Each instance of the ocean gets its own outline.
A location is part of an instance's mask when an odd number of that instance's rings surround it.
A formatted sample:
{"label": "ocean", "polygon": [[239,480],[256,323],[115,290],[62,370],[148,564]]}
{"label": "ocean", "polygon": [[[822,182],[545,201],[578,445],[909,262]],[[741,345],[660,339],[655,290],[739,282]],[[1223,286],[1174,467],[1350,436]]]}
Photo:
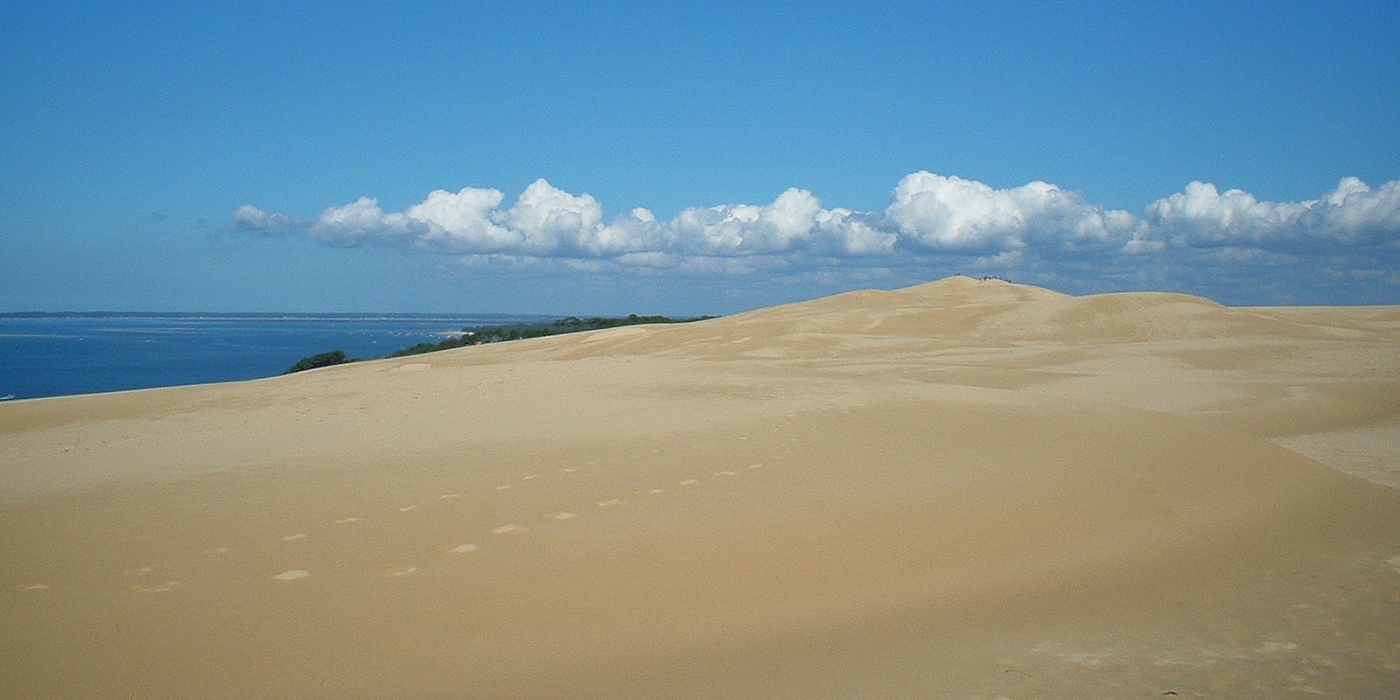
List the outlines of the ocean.
{"label": "ocean", "polygon": [[339,349],[356,358],[384,356],[422,342],[437,342],[447,334],[467,327],[547,322],[555,317],[531,315],[180,313],[114,313],[0,314],[0,399],[20,399],[252,379],[282,374],[302,357]]}

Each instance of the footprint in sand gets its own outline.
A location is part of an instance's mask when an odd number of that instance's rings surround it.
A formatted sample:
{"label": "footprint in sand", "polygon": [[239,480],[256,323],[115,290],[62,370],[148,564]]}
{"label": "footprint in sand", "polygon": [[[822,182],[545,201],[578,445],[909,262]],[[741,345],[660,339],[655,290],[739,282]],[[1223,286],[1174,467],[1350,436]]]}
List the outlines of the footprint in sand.
{"label": "footprint in sand", "polygon": [[351,516],[337,519],[334,522],[339,525],[352,523],[361,521],[362,519],[358,517]]}
{"label": "footprint in sand", "polygon": [[480,548],[478,545],[470,543],[463,543],[450,548],[449,553],[456,553],[454,554],[477,552]]}
{"label": "footprint in sand", "polygon": [[597,503],[598,506],[603,507],[612,507],[621,506],[622,502],[618,499],[608,499],[610,500],[601,501]]}
{"label": "footprint in sand", "polygon": [[159,593],[168,592],[179,587],[181,583],[179,580],[171,580],[159,584],[143,586],[137,585],[130,586],[132,591],[144,593]]}
{"label": "footprint in sand", "polygon": [[555,514],[551,517],[555,520],[567,520],[572,519],[576,517],[576,513],[564,511]]}
{"label": "footprint in sand", "polygon": [[492,533],[499,535],[503,535],[523,532],[527,529],[522,526],[514,524],[507,524],[494,529]]}
{"label": "footprint in sand", "polygon": [[281,538],[284,541],[294,541],[304,539],[308,537],[308,534],[304,532],[300,532],[298,533],[286,535]]}
{"label": "footprint in sand", "polygon": [[285,571],[274,575],[270,578],[280,581],[293,581],[306,578],[310,576],[310,571],[297,569]]}
{"label": "footprint in sand", "polygon": [[700,483],[698,479],[687,479],[679,482],[680,485],[685,486],[691,486],[696,485]]}

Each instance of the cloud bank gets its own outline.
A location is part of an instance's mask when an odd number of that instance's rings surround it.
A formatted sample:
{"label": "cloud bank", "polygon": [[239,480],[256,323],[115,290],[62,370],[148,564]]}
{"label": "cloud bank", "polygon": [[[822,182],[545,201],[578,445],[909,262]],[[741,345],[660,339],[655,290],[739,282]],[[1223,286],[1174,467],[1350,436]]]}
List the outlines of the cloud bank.
{"label": "cloud bank", "polygon": [[1400,249],[1400,180],[1373,188],[1350,176],[1313,201],[1265,202],[1246,192],[1197,181],[1148,205],[1140,215],[1088,202],[1080,194],[1040,180],[1006,190],[954,176],[917,171],[899,180],[882,212],[826,207],[812,192],[791,187],[766,204],[732,204],[687,208],[665,222],[643,207],[607,220],[602,206],[592,195],[568,193],[539,178],[507,207],[501,190],[469,187],[453,192],[438,190],[401,212],[385,212],[369,197],[326,209],[314,219],[267,212],[248,204],[234,211],[228,228],[268,236],[304,236],[335,247],[379,246],[455,256],[472,265],[557,265],[576,270],[631,269],[677,269],[724,274],[745,274],[758,270],[839,264],[862,266],[900,265],[932,258],[960,260],[975,268],[1047,269],[1051,264],[1113,259],[1125,264],[1153,257],[1181,264],[1192,256],[1208,264],[1288,264],[1302,256],[1346,268],[1390,272]]}

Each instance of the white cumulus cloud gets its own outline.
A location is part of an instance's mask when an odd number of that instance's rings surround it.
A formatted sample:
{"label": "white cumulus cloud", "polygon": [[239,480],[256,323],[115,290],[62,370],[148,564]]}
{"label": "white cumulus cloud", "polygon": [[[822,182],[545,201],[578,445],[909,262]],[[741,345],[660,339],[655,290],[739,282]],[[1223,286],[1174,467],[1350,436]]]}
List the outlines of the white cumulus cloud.
{"label": "white cumulus cloud", "polygon": [[1189,246],[1252,245],[1263,247],[1313,242],[1376,244],[1400,238],[1400,181],[1389,182],[1374,190],[1357,178],[1348,177],[1319,199],[1300,202],[1263,202],[1247,192],[1233,188],[1222,193],[1213,184],[1196,181],[1188,184],[1183,191],[1153,202],[1146,209],[1146,220],[1155,238],[1177,245]]}
{"label": "white cumulus cloud", "polygon": [[270,214],[251,205],[243,205],[234,211],[230,223],[230,228],[235,230],[266,235],[290,235],[303,229],[305,225],[303,221],[281,214]]}
{"label": "white cumulus cloud", "polygon": [[1140,265],[1153,256],[1198,251],[1199,260],[1261,265],[1300,260],[1311,250],[1317,255],[1400,249],[1400,180],[1372,189],[1357,178],[1346,178],[1319,199],[1295,202],[1264,202],[1247,192],[1198,182],[1148,205],[1141,216],[1089,202],[1081,194],[1039,181],[1000,190],[982,182],[920,171],[906,176],[895,185],[886,208],[874,212],[826,206],[811,191],[790,187],[767,204],[730,204],[685,208],[668,221],[641,207],[607,221],[602,204],[589,194],[572,194],[539,178],[507,207],[501,190],[469,187],[453,192],[438,190],[400,212],[386,212],[369,196],[325,210],[311,221],[246,205],[232,212],[229,229],[263,235],[302,235],[335,246],[383,246],[468,257],[470,265],[539,264],[555,259],[570,269],[680,270],[736,274],[810,264],[827,265],[858,259],[872,266],[944,256],[975,267],[1028,268],[1049,261],[1094,257],[1130,256]]}
{"label": "white cumulus cloud", "polygon": [[504,196],[500,190],[467,187],[455,193],[436,189],[422,202],[406,209],[404,216],[423,225],[412,244],[417,248],[447,252],[475,252],[500,250],[518,246],[522,240],[521,236],[497,223],[499,206]]}
{"label": "white cumulus cloud", "polygon": [[601,235],[602,208],[592,195],[585,194],[576,196],[554,187],[543,179],[539,179],[526,188],[517,201],[501,218],[508,229],[519,233],[524,247],[532,251],[549,252],[560,248],[584,250],[594,254],[608,251],[609,237]]}
{"label": "white cumulus cloud", "polygon": [[886,214],[904,237],[925,247],[938,250],[985,252],[1018,250],[1037,243],[1072,248],[1117,243],[1121,247],[1132,235],[1140,224],[1131,214],[1088,203],[1079,195],[1038,180],[1019,187],[999,190],[980,182],[919,171],[903,178],[896,187]]}
{"label": "white cumulus cloud", "polygon": [[393,244],[411,244],[417,235],[425,229],[425,223],[402,213],[385,213],[379,208],[374,198],[361,197],[354,202],[343,206],[326,209],[307,231],[311,237],[335,246],[356,246],[370,241]]}

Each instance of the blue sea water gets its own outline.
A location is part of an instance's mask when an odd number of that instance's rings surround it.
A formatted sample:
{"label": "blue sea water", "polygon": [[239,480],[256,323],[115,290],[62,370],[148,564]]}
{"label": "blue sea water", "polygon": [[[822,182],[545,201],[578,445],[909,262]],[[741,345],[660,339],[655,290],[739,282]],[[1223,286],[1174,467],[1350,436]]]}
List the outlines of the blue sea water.
{"label": "blue sea water", "polygon": [[305,356],[340,349],[351,357],[379,357],[421,342],[438,342],[444,334],[476,326],[543,322],[553,317],[509,315],[191,314],[106,313],[102,314],[0,314],[0,398],[19,399],[250,379],[279,375]]}

